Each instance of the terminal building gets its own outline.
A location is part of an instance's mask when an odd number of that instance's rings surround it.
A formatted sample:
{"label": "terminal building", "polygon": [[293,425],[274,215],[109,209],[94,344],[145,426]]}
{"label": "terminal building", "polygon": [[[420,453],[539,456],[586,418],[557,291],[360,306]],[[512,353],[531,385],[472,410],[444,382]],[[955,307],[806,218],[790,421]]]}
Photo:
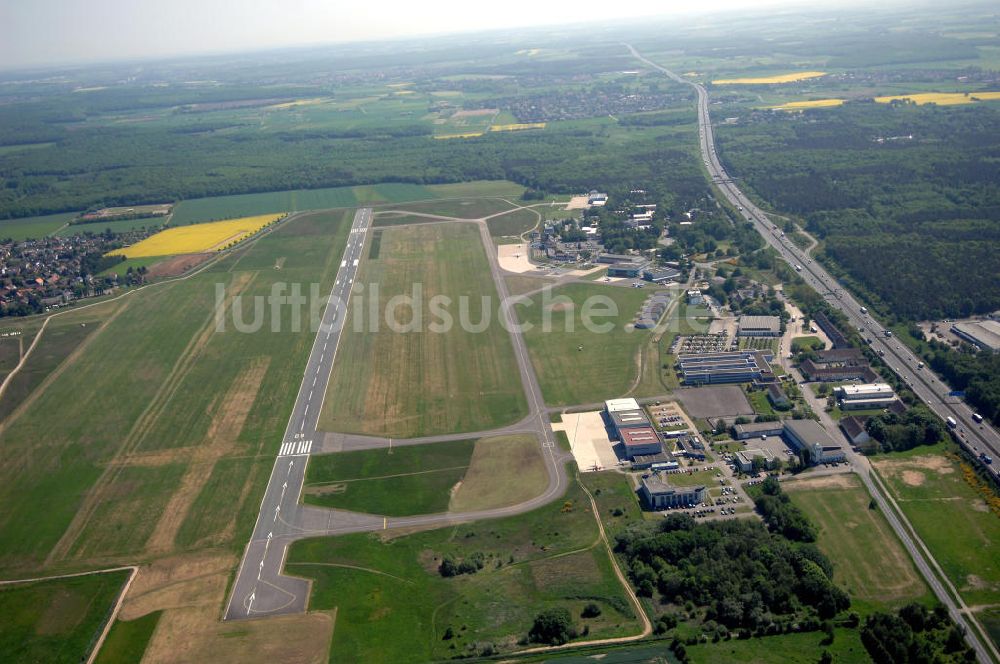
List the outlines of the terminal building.
{"label": "terminal building", "polygon": [[773,382],[774,375],[769,362],[774,355],[761,351],[746,350],[738,351],[708,353],[693,355],[684,355],[679,357],[680,371],[685,384],[694,385],[751,382]]}
{"label": "terminal building", "polygon": [[868,383],[870,384],[846,385],[836,388],[835,392],[838,397],[838,404],[842,410],[857,410],[886,408],[896,399],[895,395],[891,387],[885,383]]}
{"label": "terminal building", "polygon": [[776,337],[780,335],[780,318],[776,316],[744,315],[739,317],[737,336],[762,337]]}
{"label": "terminal building", "polygon": [[658,474],[644,476],[641,480],[639,492],[648,508],[654,510],[693,506],[704,502],[706,497],[706,486],[678,487],[670,486],[665,477]]}
{"label": "terminal building", "polygon": [[805,450],[808,454],[808,460],[811,465],[823,463],[834,463],[846,460],[846,454],[842,446],[836,443],[826,431],[819,424],[812,420],[786,420],[784,424],[784,439],[791,448],[801,454]]}

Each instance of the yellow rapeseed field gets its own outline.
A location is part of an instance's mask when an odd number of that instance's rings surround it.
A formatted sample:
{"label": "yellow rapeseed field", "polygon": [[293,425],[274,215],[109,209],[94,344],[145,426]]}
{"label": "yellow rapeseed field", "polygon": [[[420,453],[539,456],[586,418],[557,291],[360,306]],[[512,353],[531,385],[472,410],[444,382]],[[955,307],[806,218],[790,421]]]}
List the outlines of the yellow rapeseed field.
{"label": "yellow rapeseed field", "polygon": [[747,85],[762,84],[773,84],[794,82],[824,76],[826,72],[812,71],[807,71],[764,77],[756,77],[712,80],[712,83],[718,85],[747,84]]}
{"label": "yellow rapeseed field", "polygon": [[972,103],[976,101],[1000,100],[1000,92],[988,92],[952,93],[921,93],[891,96],[876,97],[875,101],[881,103],[889,103],[896,100],[908,99],[919,105],[931,103],[942,105],[956,105]]}
{"label": "yellow rapeseed field", "polygon": [[842,105],[845,100],[841,99],[830,98],[830,99],[809,100],[789,102],[771,108],[778,110],[799,110],[811,108],[819,108],[834,107]]}
{"label": "yellow rapeseed field", "polygon": [[489,129],[489,131],[515,131],[531,129],[541,129],[545,128],[546,124],[544,121],[539,123],[518,123],[508,124],[492,125]]}
{"label": "yellow rapeseed field", "polygon": [[109,254],[123,255],[127,258],[184,254],[218,251],[244,239],[266,226],[283,217],[283,213],[256,216],[169,228],[153,235],[131,246],[109,252]]}
{"label": "yellow rapeseed field", "polygon": [[434,138],[439,139],[469,138],[481,136],[485,133],[480,131],[478,132],[473,132],[450,134],[435,135]]}

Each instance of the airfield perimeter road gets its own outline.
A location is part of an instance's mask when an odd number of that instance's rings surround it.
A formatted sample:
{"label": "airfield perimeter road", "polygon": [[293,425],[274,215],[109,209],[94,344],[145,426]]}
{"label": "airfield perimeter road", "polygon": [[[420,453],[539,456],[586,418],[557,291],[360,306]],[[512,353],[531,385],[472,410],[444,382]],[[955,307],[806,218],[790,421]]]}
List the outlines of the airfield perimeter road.
{"label": "airfield perimeter road", "polygon": [[[564,494],[569,482],[565,464],[572,457],[558,448],[550,426],[548,412],[524,340],[518,329],[486,223],[478,221],[482,240],[501,302],[508,303],[500,309],[507,323],[530,413],[524,420],[509,427],[471,434],[428,437],[415,442],[423,443],[520,431],[537,435],[549,478],[547,489],[537,497],[509,507],[469,512],[454,512],[394,518],[300,504],[308,455],[327,450],[316,442],[330,437],[315,429],[335,358],[348,302],[373,218],[370,207],[357,210],[331,295],[305,369],[304,377],[262,503],[251,539],[246,546],[223,619],[234,620],[302,612],[307,608],[309,581],[281,574],[289,544],[301,538],[430,525],[434,526],[510,516],[526,512],[549,503]],[[333,440],[344,442],[343,449],[371,449],[412,442],[335,434]]]}
{"label": "airfield perimeter road", "polygon": [[[773,248],[790,264],[801,267],[800,273],[804,280],[826,299],[831,306],[842,311],[854,327],[870,330],[871,348],[884,353],[884,358],[891,367],[930,408],[941,417],[954,416],[959,423],[959,434],[969,450],[976,451],[979,446],[991,451],[1000,464],[1000,436],[989,426],[980,427],[971,418],[972,411],[961,401],[948,396],[949,388],[927,369],[917,369],[919,359],[899,342],[883,336],[883,328],[874,320],[861,312],[861,305],[824,269],[784,236],[766,216],[736,185],[723,168],[717,156],[706,91],[702,85],[685,79],[644,57],[630,45],[625,45],[636,59],[674,80],[694,87],[698,95],[698,116],[701,150],[704,162],[713,182],[732,205],[743,212],[746,218]],[[931,565],[940,572],[940,567],[920,540],[913,537],[900,521],[905,521],[901,511],[898,518],[872,480],[870,467],[864,459],[852,458],[852,464],[888,519],[937,597],[947,607],[952,617],[963,630],[981,662],[989,662],[995,658],[996,650],[992,643],[984,644],[975,630],[968,629],[967,608],[942,571],[940,577],[932,572]],[[943,586],[947,583],[955,598]],[[976,620],[969,612],[968,619]]]}

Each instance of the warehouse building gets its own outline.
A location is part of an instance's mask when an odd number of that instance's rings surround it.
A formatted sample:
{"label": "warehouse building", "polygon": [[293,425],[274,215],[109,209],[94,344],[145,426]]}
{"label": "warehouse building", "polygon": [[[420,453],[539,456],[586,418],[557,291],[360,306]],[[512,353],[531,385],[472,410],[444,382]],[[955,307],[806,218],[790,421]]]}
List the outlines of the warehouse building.
{"label": "warehouse building", "polygon": [[780,335],[780,318],[776,316],[762,316],[744,315],[739,317],[737,336],[752,337],[776,337]]}
{"label": "warehouse building", "polygon": [[855,416],[850,416],[842,419],[839,424],[840,427],[847,438],[852,445],[857,446],[868,443],[871,439],[866,429],[866,420]]}
{"label": "warehouse building", "polygon": [[843,461],[847,458],[844,449],[834,441],[826,431],[819,424],[812,420],[787,420],[784,424],[784,438],[787,444],[800,455],[805,451],[808,456],[808,462],[813,465],[821,463],[833,463]]}
{"label": "warehouse building", "polygon": [[679,356],[680,371],[684,382],[690,385],[750,382],[773,382],[774,375],[769,363],[773,355],[760,351],[747,350]]}
{"label": "warehouse building", "polygon": [[846,385],[836,388],[835,392],[838,397],[838,404],[842,410],[857,410],[887,408],[895,399],[895,395],[891,387],[885,383],[868,383],[870,384]]}
{"label": "warehouse building", "polygon": [[666,477],[659,474],[644,476],[641,480],[639,492],[646,506],[652,510],[658,510],[670,508],[692,507],[705,501],[706,493],[706,486],[680,487],[674,487],[667,482]]}
{"label": "warehouse building", "polygon": [[758,438],[762,436],[781,436],[784,430],[783,422],[777,421],[765,422],[741,424],[735,424],[733,428],[736,440],[745,440],[751,438]]}
{"label": "warehouse building", "polygon": [[610,265],[607,269],[607,277],[639,278],[649,264],[644,262],[640,263],[623,262]]}
{"label": "warehouse building", "polygon": [[677,269],[669,267],[648,267],[643,270],[642,276],[644,280],[656,283],[663,283],[674,280],[679,279],[681,272]]}
{"label": "warehouse building", "polygon": [[951,331],[961,338],[985,350],[1000,351],[1000,322],[992,320],[956,323],[952,325]]}

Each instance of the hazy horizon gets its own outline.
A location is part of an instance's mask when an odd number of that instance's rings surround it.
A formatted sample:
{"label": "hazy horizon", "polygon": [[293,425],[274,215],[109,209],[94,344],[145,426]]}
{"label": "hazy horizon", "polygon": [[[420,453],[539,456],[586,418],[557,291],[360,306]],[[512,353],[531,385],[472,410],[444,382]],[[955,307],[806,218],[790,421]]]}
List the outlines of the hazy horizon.
{"label": "hazy horizon", "polygon": [[[89,3],[79,0],[37,0],[31,4],[7,0],[0,0],[0,69],[11,70],[80,64],[259,51],[293,47],[332,45],[343,43],[440,36],[494,30],[622,21],[643,18],[704,15],[729,11],[817,7],[799,0],[706,0],[693,9],[675,1],[638,0],[608,15],[606,3],[557,0],[541,5],[523,0],[508,0],[502,13],[491,8],[470,8],[454,0],[439,0],[417,6],[395,0],[348,8],[332,6],[320,0],[248,0],[240,4],[225,0],[180,0],[170,3],[117,0]],[[844,8],[851,0],[835,5]]]}

